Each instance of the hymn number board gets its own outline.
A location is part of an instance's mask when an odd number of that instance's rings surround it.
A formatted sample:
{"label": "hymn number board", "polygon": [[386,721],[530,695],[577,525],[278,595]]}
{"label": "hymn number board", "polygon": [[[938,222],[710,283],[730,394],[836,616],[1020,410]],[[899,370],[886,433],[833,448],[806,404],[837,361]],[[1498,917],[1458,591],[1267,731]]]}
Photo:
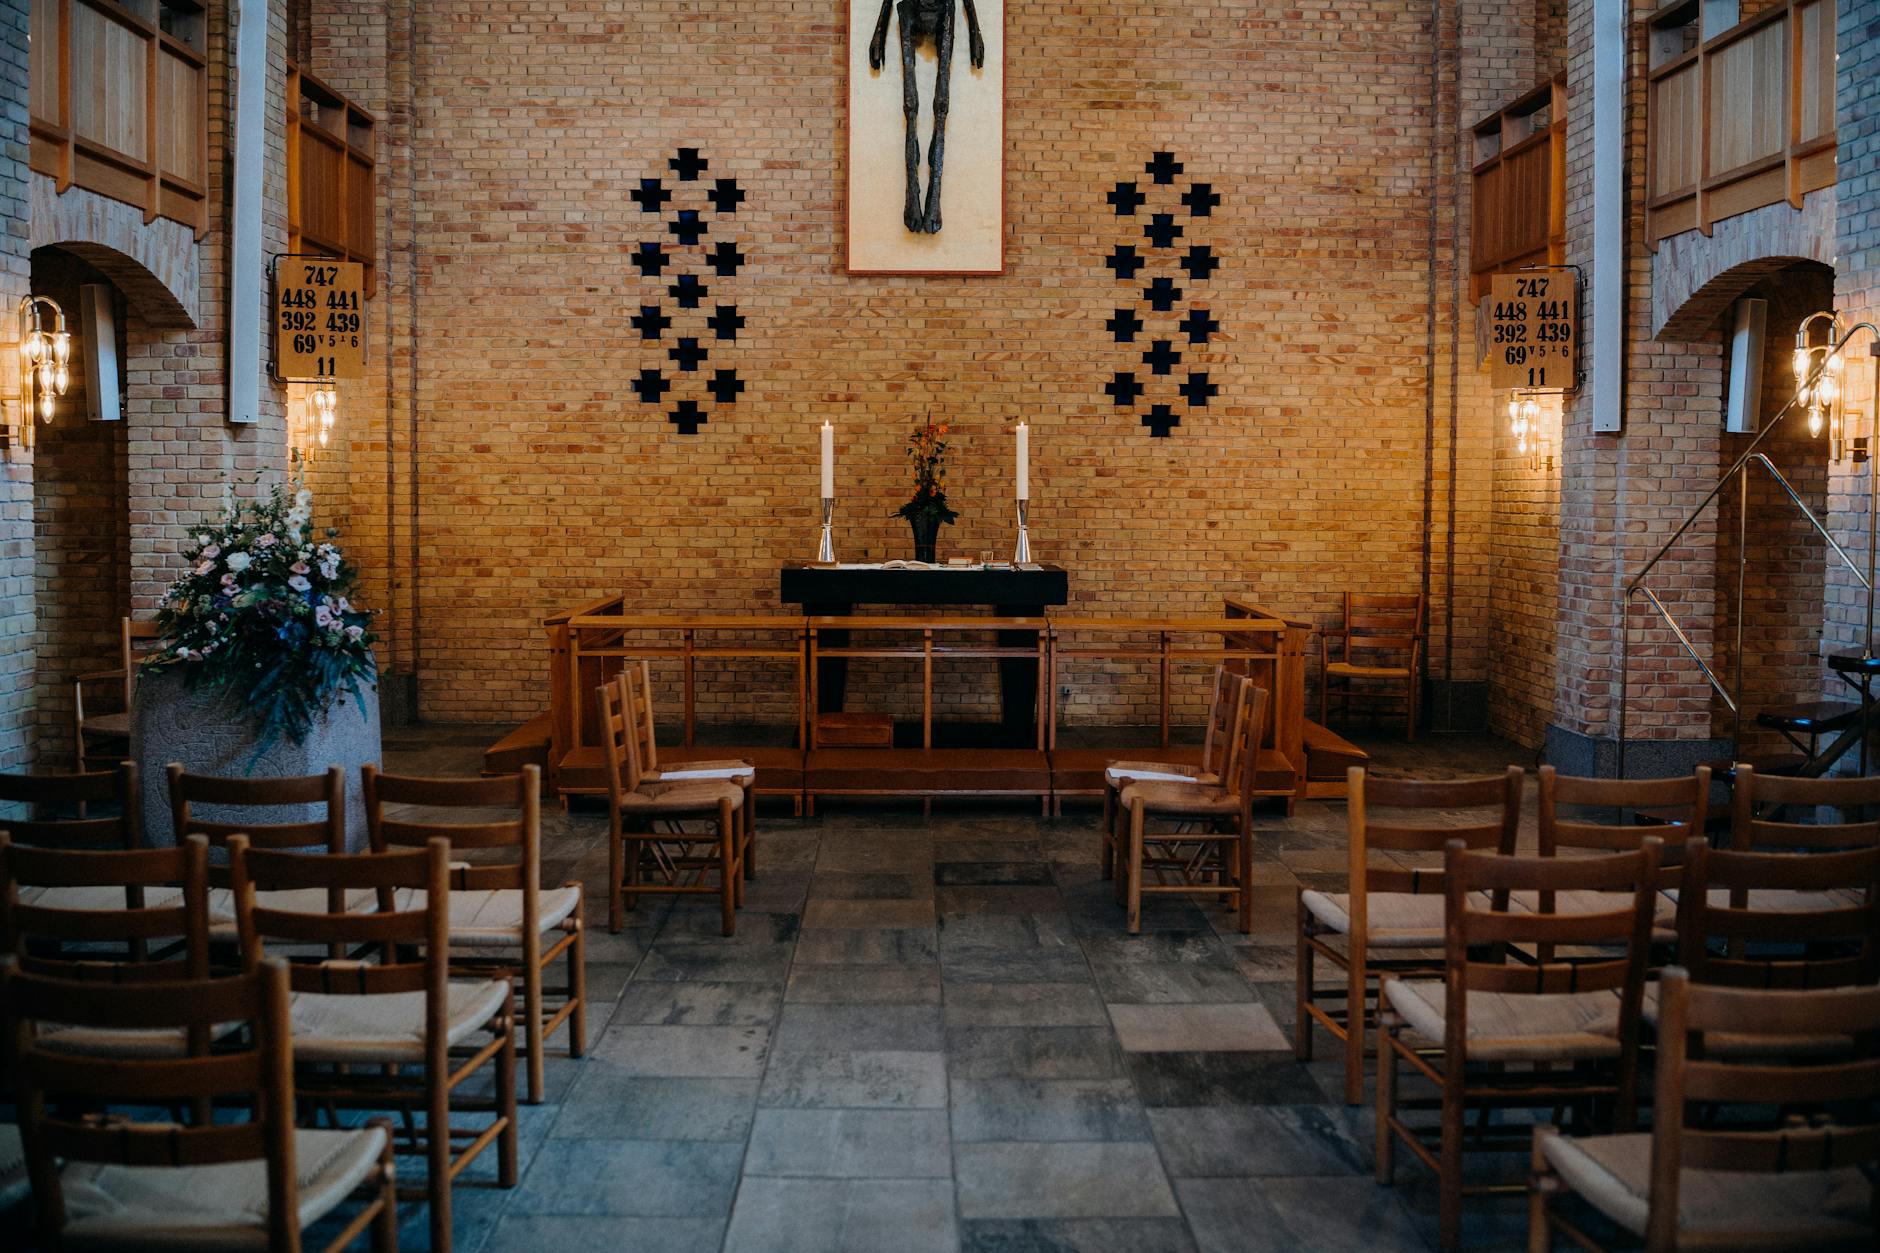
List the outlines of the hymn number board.
{"label": "hymn number board", "polygon": [[289,256],[278,259],[275,272],[275,377],[286,382],[359,378],[365,376],[365,297],[363,264],[312,257]]}
{"label": "hymn number board", "polygon": [[1567,392],[1577,386],[1577,283],[1572,271],[1532,271],[1495,275],[1492,280],[1489,323],[1491,386],[1496,389]]}

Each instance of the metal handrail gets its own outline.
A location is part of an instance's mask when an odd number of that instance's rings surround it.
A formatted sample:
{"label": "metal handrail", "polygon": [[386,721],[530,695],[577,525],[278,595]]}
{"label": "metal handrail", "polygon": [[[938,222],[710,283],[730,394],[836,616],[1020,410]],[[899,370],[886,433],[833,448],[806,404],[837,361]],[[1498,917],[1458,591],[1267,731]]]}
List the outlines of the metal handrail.
{"label": "metal handrail", "polygon": [[1872,656],[1875,605],[1874,582],[1876,527],[1880,521],[1880,466],[1870,461],[1880,453],[1880,413],[1871,427],[1868,450],[1870,489],[1868,570],[1863,573],[1760,447],[1820,379],[1833,355],[1840,352],[1863,328],[1880,339],[1880,328],[1867,321],[1848,326],[1837,341],[1833,339],[1792,397],[1760,431],[1703,498],[1626,584],[1621,599],[1621,682],[1617,755],[1617,776],[1625,777],[1630,686],[1631,600],[1642,594],[1653,606],[1734,717],[1733,743],[1741,744],[1742,712],[1735,696],[1722,685],[1679,624],[1645,580],[1734,479],[1744,494],[1738,517],[1735,672],[1733,686],[1739,694],[1742,684],[1748,468],[1753,463],[1762,465],[1809,522],[1856,577],[1867,594],[1867,651]]}

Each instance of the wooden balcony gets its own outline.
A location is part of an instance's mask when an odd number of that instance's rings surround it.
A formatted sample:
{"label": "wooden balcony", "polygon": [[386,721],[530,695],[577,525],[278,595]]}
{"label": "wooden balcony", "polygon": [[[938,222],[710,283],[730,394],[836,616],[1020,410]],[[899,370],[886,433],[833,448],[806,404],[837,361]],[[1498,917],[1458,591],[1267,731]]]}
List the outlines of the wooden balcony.
{"label": "wooden balcony", "polygon": [[143,209],[146,223],[161,217],[187,224],[200,236],[207,226],[207,85],[203,4],[198,0],[35,0],[31,7],[30,94],[30,168],[55,179],[59,193],[75,186]]}
{"label": "wooden balcony", "polygon": [[1567,104],[1565,77],[1540,84],[1474,126],[1475,160],[1473,171],[1471,266],[1471,300],[1478,300],[1489,290],[1492,276],[1528,267],[1561,264],[1565,255],[1565,163]]}
{"label": "wooden balcony", "polygon": [[1715,222],[1783,201],[1799,208],[1804,194],[1835,183],[1835,5],[1832,0],[1786,0],[1706,39],[1702,33],[1699,0],[1676,0],[1644,20],[1648,52],[1647,174],[1647,232],[1650,243],[1694,228],[1708,234]]}
{"label": "wooden balcony", "polygon": [[376,120],[373,115],[290,62],[286,81],[288,252],[312,252],[363,263],[368,297],[376,290],[375,138]]}

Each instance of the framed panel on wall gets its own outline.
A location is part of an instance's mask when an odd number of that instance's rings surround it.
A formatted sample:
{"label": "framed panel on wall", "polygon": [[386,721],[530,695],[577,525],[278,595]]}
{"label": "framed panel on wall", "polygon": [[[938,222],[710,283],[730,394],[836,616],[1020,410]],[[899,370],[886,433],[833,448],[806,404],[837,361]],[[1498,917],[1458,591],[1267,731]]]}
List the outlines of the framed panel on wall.
{"label": "framed panel on wall", "polygon": [[[1005,0],[844,0],[848,7],[847,269],[856,274],[997,274],[1003,271],[1004,209],[1003,162],[1004,123],[1003,74]],[[944,129],[935,141],[935,97],[945,98]],[[909,75],[918,106],[910,125],[906,107]],[[944,84],[939,73],[942,59],[948,62]]]}

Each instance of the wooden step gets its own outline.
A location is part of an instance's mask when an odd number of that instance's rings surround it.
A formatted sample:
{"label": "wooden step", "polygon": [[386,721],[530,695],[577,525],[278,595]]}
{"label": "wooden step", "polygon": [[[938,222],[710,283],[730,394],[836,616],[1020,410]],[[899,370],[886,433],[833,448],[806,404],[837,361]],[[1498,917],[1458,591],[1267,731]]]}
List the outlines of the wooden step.
{"label": "wooden step", "polygon": [[546,771],[549,765],[551,734],[551,715],[545,712],[519,726],[485,750],[482,768],[483,775],[515,774],[525,765],[534,764]]}
{"label": "wooden step", "polygon": [[1310,780],[1343,782],[1350,766],[1367,767],[1370,759],[1368,753],[1319,723],[1307,719],[1302,722],[1302,738],[1306,754],[1306,777]]}
{"label": "wooden step", "polygon": [[1048,756],[1042,751],[1009,749],[820,748],[807,753],[805,790],[812,795],[896,796],[998,795],[1048,795],[1052,789]]}

